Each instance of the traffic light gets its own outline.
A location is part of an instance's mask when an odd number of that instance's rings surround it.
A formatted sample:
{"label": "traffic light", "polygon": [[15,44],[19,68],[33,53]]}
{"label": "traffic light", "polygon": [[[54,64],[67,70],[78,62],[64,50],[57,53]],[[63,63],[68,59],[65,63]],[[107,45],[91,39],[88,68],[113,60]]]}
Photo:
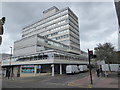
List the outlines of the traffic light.
{"label": "traffic light", "polygon": [[92,49],[90,52],[89,50],[89,55],[91,58],[95,58],[98,57],[94,54],[93,53]]}
{"label": "traffic light", "polygon": [[[0,19],[0,35],[2,35],[3,35],[4,31],[3,24],[4,26],[5,21],[5,17],[2,17],[2,19]],[[0,46],[2,42],[2,37],[0,36]]]}
{"label": "traffic light", "polygon": [[92,56],[93,55],[93,51],[89,51],[89,55]]}

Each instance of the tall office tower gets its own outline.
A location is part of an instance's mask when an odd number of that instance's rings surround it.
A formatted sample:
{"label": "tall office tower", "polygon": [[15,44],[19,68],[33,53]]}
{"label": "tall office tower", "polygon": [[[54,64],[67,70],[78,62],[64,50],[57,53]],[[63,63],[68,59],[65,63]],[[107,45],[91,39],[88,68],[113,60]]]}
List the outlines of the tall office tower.
{"label": "tall office tower", "polygon": [[43,19],[40,20],[30,25],[23,28],[22,33],[22,38],[25,38],[35,34],[38,34],[45,37],[56,41],[64,44],[69,46],[70,50],[69,50],[70,52],[75,51],[79,53],[80,53],[80,48],[79,33],[79,29],[78,18],[68,7],[60,10],[56,7],[54,6],[44,11],[43,12]]}

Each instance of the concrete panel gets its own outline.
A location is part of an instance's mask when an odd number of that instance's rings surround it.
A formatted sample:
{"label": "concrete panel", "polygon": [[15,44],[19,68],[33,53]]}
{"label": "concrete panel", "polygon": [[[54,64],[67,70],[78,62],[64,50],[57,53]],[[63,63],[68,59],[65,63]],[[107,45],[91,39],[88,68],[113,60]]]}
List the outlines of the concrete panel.
{"label": "concrete panel", "polygon": [[36,35],[26,38],[20,40],[15,42],[14,44],[14,48],[15,50],[25,47],[36,45],[37,37],[37,35]]}
{"label": "concrete panel", "polygon": [[31,47],[27,47],[20,49],[14,50],[14,54],[12,55],[17,56],[22,56],[31,54],[35,54],[36,52],[36,46],[29,46]]}

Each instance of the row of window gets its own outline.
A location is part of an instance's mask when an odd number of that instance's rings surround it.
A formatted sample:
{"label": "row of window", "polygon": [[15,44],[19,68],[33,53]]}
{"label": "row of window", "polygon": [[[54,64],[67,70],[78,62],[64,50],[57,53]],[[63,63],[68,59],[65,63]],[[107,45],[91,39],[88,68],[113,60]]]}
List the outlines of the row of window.
{"label": "row of window", "polygon": [[[70,43],[75,45],[79,47],[80,45],[78,43],[74,42],[71,40],[64,40],[60,42],[63,43],[68,43],[66,44]],[[76,50],[80,48],[76,48],[72,47],[72,49],[76,49]]]}
{"label": "row of window", "polygon": [[77,43],[71,40],[70,39],[71,43],[72,44],[73,44],[77,46],[79,46],[81,45]]}
{"label": "row of window", "polygon": [[71,17],[69,17],[69,22],[73,24],[76,28],[79,28],[78,23],[77,24],[74,20],[73,21]]}
{"label": "row of window", "polygon": [[[49,30],[47,32],[55,31],[59,29],[61,29],[65,27],[65,25],[64,26],[62,26]],[[65,20],[57,23],[62,23],[65,22]],[[28,35],[30,33],[23,35],[22,36]],[[75,27],[74,27],[74,30],[77,30],[77,29],[75,29]],[[66,26],[70,26],[68,24]],[[55,24],[53,24],[55,26]],[[72,25],[71,26],[73,27]],[[32,33],[32,32],[29,32]],[[53,26],[52,26],[53,27]],[[33,31],[34,32],[34,31]],[[44,32],[45,32],[45,31]],[[42,33],[43,33],[43,32]]]}
{"label": "row of window", "polygon": [[64,30],[52,33],[44,36],[44,37],[48,37],[46,38],[53,36],[60,34],[62,34],[70,31],[68,30],[70,29],[65,29],[67,30]]}
{"label": "row of window", "polygon": [[[62,26],[55,28],[47,31],[47,33],[48,33],[52,31],[56,31],[56,30],[64,28],[66,26]],[[63,20],[63,21],[56,23],[59,24],[63,23],[67,20]],[[53,25],[46,27],[46,28],[55,26],[57,24],[53,24]],[[25,36],[24,34],[23,36]],[[76,29],[75,28],[75,30],[76,30]],[[45,32],[45,31],[44,30],[44,32]],[[31,32],[30,31],[30,33],[31,33]],[[42,31],[42,33],[43,33],[43,32]]]}
{"label": "row of window", "polygon": [[49,41],[45,43],[49,43],[47,44],[51,45],[63,48],[64,46],[67,50],[68,48],[68,46],[66,45],[61,44],[52,42],[53,41]]}
{"label": "row of window", "polygon": [[69,36],[73,38],[71,39],[73,39],[79,43],[79,38],[77,38],[72,35]]}
{"label": "row of window", "polygon": [[[51,42],[53,41],[46,41],[48,40],[44,41],[50,45],[53,45],[59,47],[63,47],[68,48],[68,46],[57,43]],[[69,35],[63,35],[62,37],[60,36],[61,37],[57,37],[56,36],[57,40],[64,37],[64,38],[68,36]],[[80,49],[72,46],[71,45],[71,49],[77,50],[78,51]],[[65,41],[61,41],[64,42],[70,42],[70,40],[63,40]],[[78,43],[77,45],[79,46]],[[75,44],[75,43],[74,42],[74,44]],[[49,49],[50,49],[50,48],[49,47]]]}
{"label": "row of window", "polygon": [[38,52],[46,50],[51,50],[53,48],[49,48],[45,46],[37,45],[37,50],[36,48],[37,52]]}
{"label": "row of window", "polygon": [[44,28],[48,28],[55,27],[57,25],[63,24],[64,23],[69,21],[66,19],[61,21],[60,21],[57,23],[55,23]]}
{"label": "row of window", "polygon": [[72,22],[68,23],[71,24],[69,25],[75,29],[73,30],[77,30],[75,31],[79,32],[79,28],[75,26]]}
{"label": "row of window", "polygon": [[62,44],[48,40],[46,39],[47,40],[40,38],[38,38],[38,42],[41,42],[39,43],[43,42],[48,44],[51,45],[59,47],[61,47],[70,48],[66,45]]}
{"label": "row of window", "polygon": [[46,27],[51,24],[56,23],[54,22],[64,19],[62,18],[67,18],[68,16],[68,14],[62,16],[61,17],[55,18],[54,19],[44,23],[40,25],[36,25],[35,27],[32,26],[28,28],[23,30],[23,32],[28,32],[26,31],[37,29],[41,29]]}
{"label": "row of window", "polygon": [[40,55],[36,56],[33,56],[20,58],[16,61],[28,61],[39,60],[48,59],[49,58],[48,55]]}
{"label": "row of window", "polygon": [[74,28],[71,24],[69,25],[71,32],[72,30],[75,34],[78,33],[79,35],[79,30]]}
{"label": "row of window", "polygon": [[32,27],[36,27],[37,25],[41,25],[48,21],[50,21],[50,20],[60,16],[63,14],[68,13],[68,10],[65,10],[56,14],[43,19],[39,21],[31,26],[27,26],[27,27],[23,29],[26,30]]}
{"label": "row of window", "polygon": [[[67,25],[63,25],[55,28],[53,29],[49,29],[51,30],[41,32],[40,35],[43,33],[47,33],[45,32],[49,33],[55,31],[59,31],[57,30],[62,29],[66,27],[66,28],[69,27],[69,24],[65,24]],[[26,34],[23,34],[22,37],[26,36],[27,35],[36,33],[38,32],[33,31]]]}
{"label": "row of window", "polygon": [[69,9],[69,14],[78,24],[78,19],[74,13],[70,10]]}
{"label": "row of window", "polygon": [[70,40],[64,40],[59,42],[64,43],[65,43],[69,44],[70,42]]}
{"label": "row of window", "polygon": [[[65,19],[56,23],[55,22],[59,20],[60,20],[65,17],[64,15],[64,17],[53,20],[49,22],[47,22],[52,24],[51,25],[49,24],[44,27],[45,29],[47,28],[56,27],[54,26],[59,25],[63,23],[68,22],[68,21],[69,20]],[[53,25],[53,23],[54,23],[54,24]],[[49,26],[48,27],[48,25],[49,25]],[[47,24],[47,23],[46,23],[46,24]]]}
{"label": "row of window", "polygon": [[70,46],[70,48],[76,51],[80,51],[80,49],[72,46]]}
{"label": "row of window", "polygon": [[[67,25],[63,25],[55,28],[47,31],[47,33],[59,30],[60,29],[62,29],[66,27],[69,27],[69,24],[65,24]],[[46,32],[45,30],[44,33]],[[42,31],[42,33],[43,33],[43,32]]]}
{"label": "row of window", "polygon": [[54,57],[55,59],[59,59],[68,60],[82,60],[80,59],[84,60],[82,58],[70,56],[63,55],[55,54]]}
{"label": "row of window", "polygon": [[72,31],[70,31],[70,34],[76,37],[77,38],[79,38],[79,34],[78,36],[79,33],[77,34]]}
{"label": "row of window", "polygon": [[[18,58],[20,57],[16,58],[12,58],[12,60],[15,59],[14,63],[15,62],[17,61],[21,62],[19,61],[23,62],[21,61],[27,61],[40,60],[49,59],[50,58],[49,55],[37,55],[33,56],[29,56]],[[64,55],[54,54],[54,58],[55,58],[59,59],[57,58],[61,59],[65,60],[63,59],[68,60],[83,60],[82,56],[81,58],[79,57],[68,56]],[[7,62],[3,62],[5,65],[5,63],[9,63],[10,60],[3,60]]]}
{"label": "row of window", "polygon": [[52,40],[58,40],[66,38],[70,37],[69,36],[69,34],[65,34],[67,35],[63,35],[58,37],[52,38]]}

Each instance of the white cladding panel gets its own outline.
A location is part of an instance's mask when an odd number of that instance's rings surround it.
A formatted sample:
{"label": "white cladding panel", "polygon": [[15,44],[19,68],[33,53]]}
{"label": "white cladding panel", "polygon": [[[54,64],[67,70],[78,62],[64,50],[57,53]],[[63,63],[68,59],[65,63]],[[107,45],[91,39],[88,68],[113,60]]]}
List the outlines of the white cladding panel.
{"label": "white cladding panel", "polygon": [[15,42],[14,47],[15,50],[20,49],[22,48],[31,46],[36,45],[37,41],[37,35],[35,35],[24,39],[18,40],[20,41]]}
{"label": "white cladding panel", "polygon": [[20,49],[18,49],[14,51],[14,56],[19,56],[17,55],[21,56],[25,55],[34,54],[36,53],[36,46],[29,46],[31,47],[27,47]]}

